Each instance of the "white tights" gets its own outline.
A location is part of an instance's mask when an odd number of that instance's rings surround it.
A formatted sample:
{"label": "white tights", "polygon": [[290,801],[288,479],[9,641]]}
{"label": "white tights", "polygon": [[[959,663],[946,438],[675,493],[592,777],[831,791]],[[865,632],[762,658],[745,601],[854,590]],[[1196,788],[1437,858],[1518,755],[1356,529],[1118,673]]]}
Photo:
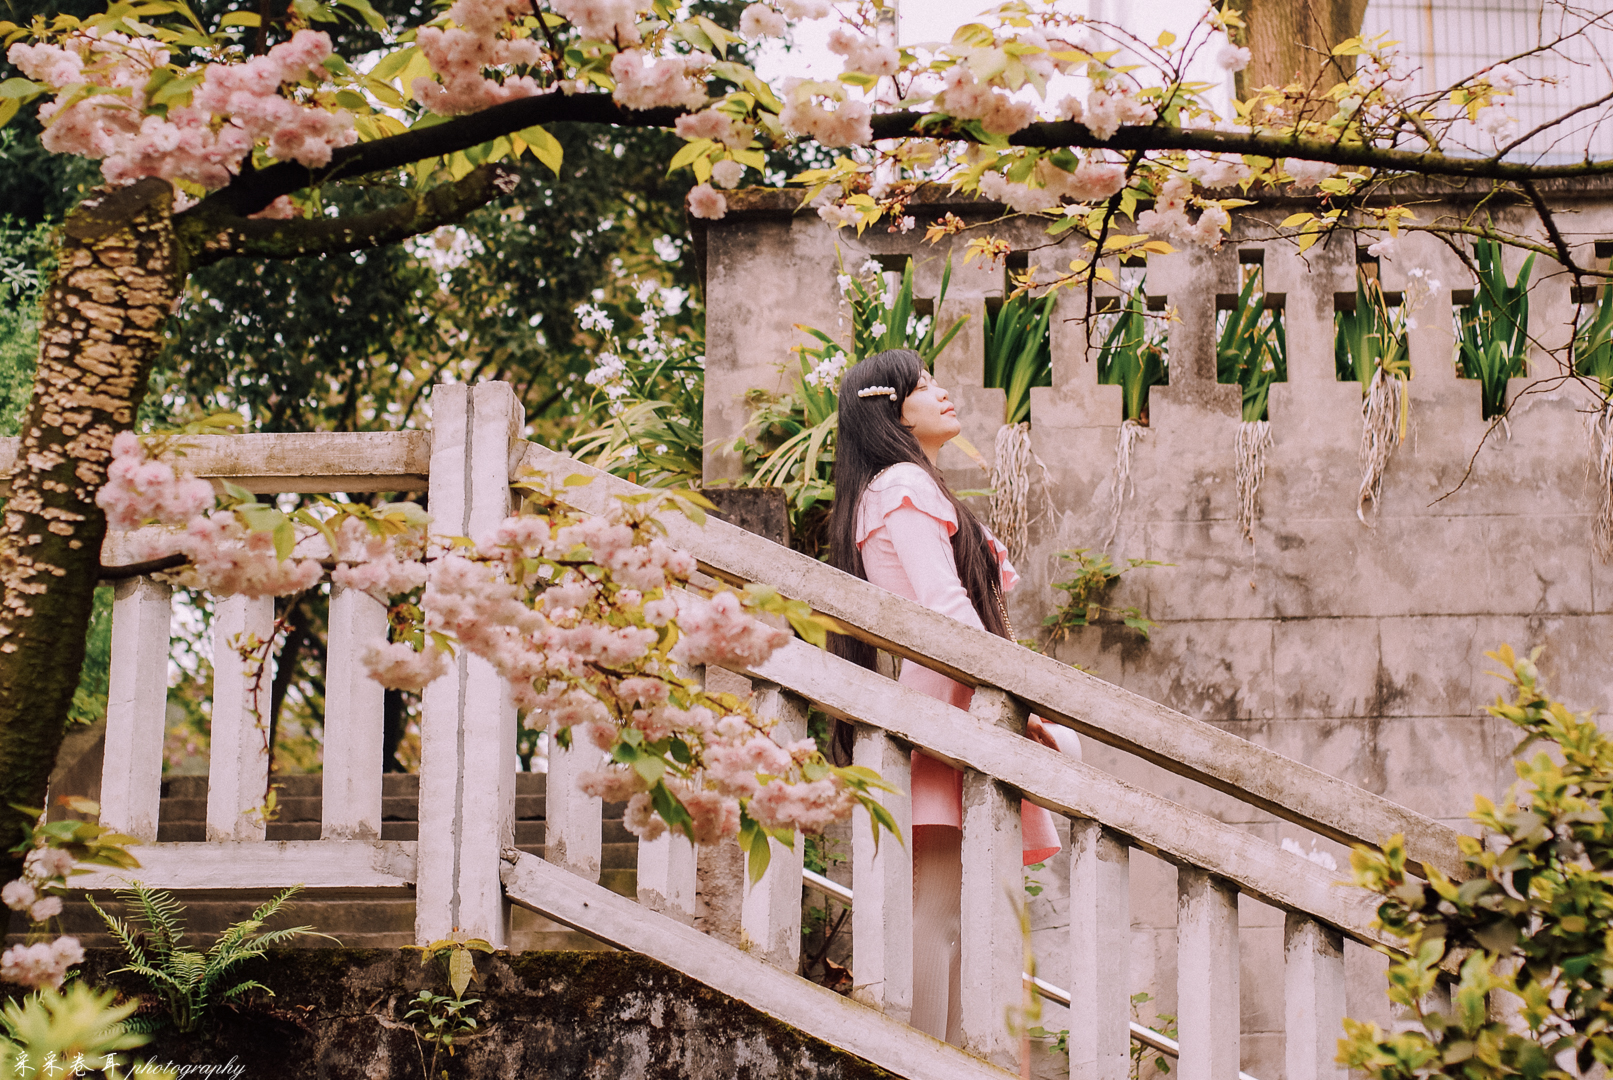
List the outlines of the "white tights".
{"label": "white tights", "polygon": [[913,827],[913,999],[911,1027],[954,1044],[961,1043],[960,957],[961,911],[961,830],[947,825],[917,825]]}

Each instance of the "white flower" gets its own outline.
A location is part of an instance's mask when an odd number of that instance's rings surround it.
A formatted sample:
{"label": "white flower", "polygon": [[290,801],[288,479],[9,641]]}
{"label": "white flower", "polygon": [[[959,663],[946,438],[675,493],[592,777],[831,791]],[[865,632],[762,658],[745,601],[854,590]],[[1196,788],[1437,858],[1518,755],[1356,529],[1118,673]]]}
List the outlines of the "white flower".
{"label": "white flower", "polygon": [[873,324],[870,330],[873,336],[878,337],[883,336],[887,331],[887,325],[882,320]]}
{"label": "white flower", "polygon": [[853,279],[851,275],[843,274],[836,275],[837,288],[843,292],[850,289]]}
{"label": "white flower", "polygon": [[865,275],[875,275],[879,274],[883,271],[883,267],[876,259],[870,258],[859,268],[859,273]]}
{"label": "white flower", "polygon": [[1475,116],[1475,122],[1477,126],[1498,141],[1516,128],[1518,121],[1507,113],[1503,104],[1495,103],[1480,109]]}
{"label": "white flower", "polygon": [[34,904],[36,899],[35,889],[21,878],[10,882],[0,889],[0,901],[12,910],[21,911],[26,910]]}
{"label": "white flower", "polygon": [[30,908],[30,917],[33,922],[43,922],[60,914],[63,908],[62,897],[53,895],[38,899]]}
{"label": "white flower", "polygon": [[581,304],[576,310],[581,327],[586,330],[596,330],[609,331],[613,329],[613,323],[609,316],[600,308],[586,304]]}
{"label": "white flower", "polygon": [[915,227],[917,219],[913,216],[904,216],[899,221],[897,227],[900,232],[905,234]]}
{"label": "white flower", "polygon": [[1506,63],[1500,63],[1488,70],[1483,77],[1493,87],[1501,91],[1510,91],[1529,82],[1530,78]]}
{"label": "white flower", "polygon": [[1229,40],[1225,40],[1218,47],[1215,55],[1215,59],[1218,66],[1227,71],[1232,72],[1243,70],[1251,61],[1251,49],[1236,46]]}
{"label": "white flower", "polygon": [[1377,258],[1392,257],[1398,249],[1399,241],[1397,237],[1391,236],[1385,236],[1367,248],[1369,254]]}

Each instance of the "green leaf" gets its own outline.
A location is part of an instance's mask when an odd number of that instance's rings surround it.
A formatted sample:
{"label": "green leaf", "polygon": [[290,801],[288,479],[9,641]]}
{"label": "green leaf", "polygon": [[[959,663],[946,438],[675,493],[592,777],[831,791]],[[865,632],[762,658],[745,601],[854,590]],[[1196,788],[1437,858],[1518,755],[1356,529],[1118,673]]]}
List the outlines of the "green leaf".
{"label": "green leaf", "polygon": [[0,98],[13,99],[29,99],[48,90],[46,86],[21,77],[13,77],[0,82]]}
{"label": "green leaf", "polygon": [[336,2],[357,12],[368,27],[380,33],[385,33],[388,28],[384,18],[380,14],[372,5],[369,0],[336,0]]}
{"label": "green leaf", "polygon": [[273,536],[277,559],[283,561],[289,558],[294,550],[296,539],[293,525],[289,518],[283,518],[274,529]]}
{"label": "green leaf", "polygon": [[418,56],[422,55],[417,46],[411,46],[390,54],[377,63],[370,73],[372,78],[389,81],[398,75]]}
{"label": "green leaf", "polygon": [[[516,133],[527,144],[536,158],[558,177],[563,159],[563,148],[559,141],[541,126],[535,125]],[[571,487],[571,477],[566,482]]]}
{"label": "green leaf", "polygon": [[647,753],[641,755],[632,763],[635,771],[649,783],[659,783],[665,775],[666,769],[666,763],[661,757]]}
{"label": "green leaf", "polygon": [[476,973],[473,955],[468,949],[457,948],[452,951],[449,964],[450,982],[456,997],[462,997]]}
{"label": "green leaf", "polygon": [[236,26],[257,28],[261,26],[261,17],[257,12],[243,11],[229,12],[221,19],[219,25],[220,29]]}

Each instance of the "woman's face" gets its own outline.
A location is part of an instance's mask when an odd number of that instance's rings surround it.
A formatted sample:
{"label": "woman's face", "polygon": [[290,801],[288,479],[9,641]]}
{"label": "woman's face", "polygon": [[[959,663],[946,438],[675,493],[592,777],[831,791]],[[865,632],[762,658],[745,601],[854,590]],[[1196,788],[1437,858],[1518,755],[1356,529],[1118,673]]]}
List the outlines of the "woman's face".
{"label": "woman's face", "polygon": [[949,400],[947,390],[940,386],[927,372],[922,374],[914,389],[902,403],[901,422],[910,429],[928,457],[934,462],[942,446],[961,432],[961,425],[957,417],[955,406]]}

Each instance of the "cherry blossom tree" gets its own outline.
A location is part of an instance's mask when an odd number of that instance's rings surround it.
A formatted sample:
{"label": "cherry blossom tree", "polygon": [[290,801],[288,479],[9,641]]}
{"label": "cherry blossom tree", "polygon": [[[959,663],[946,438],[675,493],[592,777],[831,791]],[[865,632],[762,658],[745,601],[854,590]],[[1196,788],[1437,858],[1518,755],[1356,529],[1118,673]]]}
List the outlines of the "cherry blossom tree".
{"label": "cherry blossom tree", "polygon": [[[224,258],[284,259],[382,246],[455,221],[509,187],[509,160],[528,153],[554,166],[560,145],[544,125],[583,122],[672,129],[686,141],[668,165],[694,171],[691,214],[722,218],[730,189],[759,174],[765,149],[803,138],[843,152],[835,165],[799,174],[803,200],[835,227],[912,227],[908,206],[923,184],[941,181],[1045,220],[1051,234],[1085,236],[1089,255],[1039,287],[1087,287],[1107,273],[1104,257],[1169,252],[1173,243],[1218,246],[1241,195],[1258,186],[1317,191],[1318,210],[1290,222],[1301,250],[1342,229],[1429,230],[1453,242],[1497,232],[1476,221],[1421,222],[1395,199],[1394,179],[1410,174],[1466,181],[1525,200],[1539,211],[1543,234],[1498,237],[1553,257],[1578,280],[1586,276],[1541,197],[1541,182],[1613,173],[1613,161],[1534,164],[1512,153],[1534,132],[1519,132],[1508,102],[1528,77],[1500,62],[1438,94],[1415,94],[1381,41],[1305,39],[1318,66],[1258,83],[1219,116],[1188,68],[1205,56],[1229,73],[1252,60],[1244,18],[1218,8],[1151,42],[1051,3],[1011,0],[934,48],[895,45],[881,0],[779,0],[749,6],[736,32],[660,0],[459,0],[429,23],[400,34],[379,55],[340,57],[319,25],[338,8],[296,0],[273,43],[256,11],[240,10],[206,25],[180,0],[118,0],[103,15],[0,26],[19,77],[0,85],[0,121],[37,106],[47,150],[98,160],[105,182],[69,218],[44,306],[38,372],[0,540],[0,785],[7,807],[41,800],[72,695],[107,517],[184,521],[183,559],[216,587],[276,591],[305,587],[315,572],[231,507],[200,509],[201,490],[160,475],[127,436],[185,275]],[[640,646],[664,611],[626,579],[563,610],[543,599],[572,568],[521,518],[507,537],[479,538],[476,559],[442,555],[419,582],[392,580],[428,591],[417,641],[376,657],[376,672],[394,680],[429,675],[433,646],[475,648],[531,683],[533,711],[562,713],[558,727],[602,722],[578,691],[606,710],[617,747],[641,711],[658,736],[703,739],[701,720],[650,715],[697,707],[662,673],[622,675],[668,643]],[[790,748],[724,750],[720,732],[680,813],[728,828],[742,798],[765,820],[812,819],[819,764]],[[837,79],[765,81],[736,57],[739,41],[783,34],[793,21],[836,18],[828,44],[844,63]],[[556,699],[504,631],[551,643],[584,629],[583,653],[609,674],[577,672]],[[612,552],[654,550],[647,517],[562,525],[547,506],[544,528],[582,529]],[[384,206],[351,216],[332,215],[322,194],[337,185],[373,185],[394,193]],[[751,633],[720,596],[689,612],[691,636]],[[522,576],[526,559],[551,559],[557,578],[538,589]],[[357,536],[313,517],[303,527],[328,532],[332,557]],[[619,656],[597,627],[644,630]],[[385,28],[366,0],[338,0],[341,11]],[[955,218],[926,225],[931,240],[965,229]],[[692,828],[664,799],[654,808],[662,822]],[[22,816],[6,810],[0,835],[23,834]],[[779,616],[754,595],[743,619]],[[115,463],[119,470],[111,503],[96,502]],[[773,768],[789,773],[788,792],[769,793]],[[983,235],[970,248],[994,256],[1005,246]],[[231,577],[244,551],[260,577]],[[671,688],[665,701],[638,676]]]}

